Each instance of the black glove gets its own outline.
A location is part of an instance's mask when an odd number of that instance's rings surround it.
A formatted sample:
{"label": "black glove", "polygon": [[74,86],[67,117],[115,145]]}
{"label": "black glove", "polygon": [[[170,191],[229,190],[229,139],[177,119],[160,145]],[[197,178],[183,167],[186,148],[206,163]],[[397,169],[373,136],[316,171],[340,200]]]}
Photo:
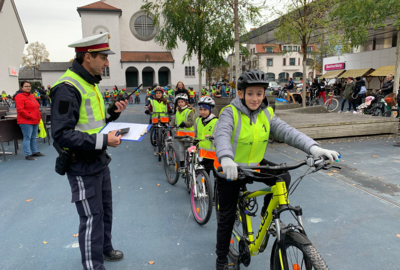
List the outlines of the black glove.
{"label": "black glove", "polygon": [[184,122],[183,122],[178,126],[181,128],[187,127],[186,126]]}
{"label": "black glove", "polygon": [[147,111],[146,109],[145,114],[150,115],[150,111],[148,109]]}

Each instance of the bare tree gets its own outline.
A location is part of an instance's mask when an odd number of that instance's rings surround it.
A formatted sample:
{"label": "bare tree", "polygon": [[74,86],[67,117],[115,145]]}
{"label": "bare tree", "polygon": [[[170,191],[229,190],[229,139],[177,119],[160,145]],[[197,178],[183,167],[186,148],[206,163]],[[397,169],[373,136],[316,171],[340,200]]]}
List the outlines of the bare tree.
{"label": "bare tree", "polygon": [[51,61],[47,58],[49,57],[49,53],[47,50],[45,45],[37,41],[32,43],[31,43],[27,46],[26,51],[27,53],[22,55],[22,66],[26,66],[30,68],[32,68],[32,67],[36,70],[38,70],[40,62],[49,62]]}

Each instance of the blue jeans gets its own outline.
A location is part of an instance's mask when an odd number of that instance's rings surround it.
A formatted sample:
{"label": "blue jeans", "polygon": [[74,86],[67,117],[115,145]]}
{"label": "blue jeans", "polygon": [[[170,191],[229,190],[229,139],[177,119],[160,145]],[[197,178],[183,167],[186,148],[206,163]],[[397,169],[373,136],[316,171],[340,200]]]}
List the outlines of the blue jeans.
{"label": "blue jeans", "polygon": [[37,145],[36,140],[38,129],[38,124],[34,125],[26,124],[20,124],[21,129],[23,134],[23,145],[25,156],[29,156],[29,155],[37,153]]}
{"label": "blue jeans", "polygon": [[348,112],[349,111],[351,110],[351,101],[349,100],[343,99],[342,102],[341,107],[341,111],[345,110],[344,109],[344,106],[346,102],[347,100],[349,104]]}

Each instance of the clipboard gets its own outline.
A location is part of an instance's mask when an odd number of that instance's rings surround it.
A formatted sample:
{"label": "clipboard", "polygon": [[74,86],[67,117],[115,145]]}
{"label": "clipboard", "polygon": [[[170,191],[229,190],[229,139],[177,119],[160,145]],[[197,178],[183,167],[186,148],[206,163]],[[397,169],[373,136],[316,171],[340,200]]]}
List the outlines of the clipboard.
{"label": "clipboard", "polygon": [[130,128],[129,132],[123,135],[122,134],[121,140],[124,141],[136,141],[140,142],[144,138],[146,134],[150,129],[152,125],[150,124],[139,124],[133,123],[115,122],[111,122],[107,124],[103,128],[99,133],[106,134],[107,134],[111,131],[129,127]]}

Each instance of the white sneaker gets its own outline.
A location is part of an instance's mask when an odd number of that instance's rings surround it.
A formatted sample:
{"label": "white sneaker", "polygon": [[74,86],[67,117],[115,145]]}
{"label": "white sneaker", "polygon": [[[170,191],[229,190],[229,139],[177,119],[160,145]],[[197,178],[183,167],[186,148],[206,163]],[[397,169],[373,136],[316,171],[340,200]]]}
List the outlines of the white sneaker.
{"label": "white sneaker", "polygon": [[341,113],[343,111],[339,110],[338,113]]}
{"label": "white sneaker", "polygon": [[345,113],[350,113],[350,111],[346,111]]}

